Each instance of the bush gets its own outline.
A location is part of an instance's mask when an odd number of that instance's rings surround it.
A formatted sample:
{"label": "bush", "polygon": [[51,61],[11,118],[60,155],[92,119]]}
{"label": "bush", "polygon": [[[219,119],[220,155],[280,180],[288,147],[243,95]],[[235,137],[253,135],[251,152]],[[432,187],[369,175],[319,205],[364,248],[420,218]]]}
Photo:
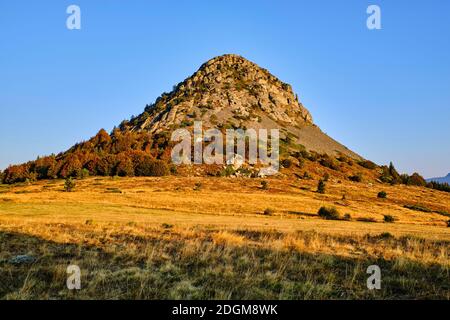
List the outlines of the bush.
{"label": "bush", "polygon": [[72,192],[75,187],[76,183],[75,182],[72,178],[73,177],[69,177],[67,178],[66,179],[64,185],[64,190],[67,192]]}
{"label": "bush", "polygon": [[326,185],[324,181],[323,180],[319,180],[318,186],[317,188],[317,192],[321,194],[325,194],[326,190]]}
{"label": "bush", "polygon": [[306,170],[303,175],[303,179],[308,180],[312,179],[312,178],[308,172]]}
{"label": "bush", "polygon": [[264,211],[264,215],[272,215],[274,212],[274,210],[269,208],[266,208]]}
{"label": "bush", "polygon": [[318,212],[319,217],[320,217],[327,220],[338,220],[340,219],[340,215],[337,209],[333,207],[321,207]]}
{"label": "bush", "polygon": [[389,223],[393,223],[395,220],[395,218],[391,215],[384,215],[384,222]]}
{"label": "bush", "polygon": [[346,213],[346,215],[345,213],[343,219],[347,221],[351,221],[351,219],[352,219],[350,214]]}
{"label": "bush", "polygon": [[200,191],[202,187],[203,186],[201,182],[197,182],[197,184],[196,182],[193,190],[198,191]]}
{"label": "bush", "polygon": [[362,175],[361,173],[357,173],[357,174],[350,176],[349,175],[349,180],[355,182],[361,182],[362,180]]}
{"label": "bush", "polygon": [[305,162],[304,158],[300,157],[299,156],[298,161],[297,167],[299,168],[303,168],[305,163]]}
{"label": "bush", "polygon": [[28,178],[29,180],[30,176],[29,169],[27,165],[12,165],[14,166],[10,166],[4,171],[3,176],[4,174],[3,182],[7,184],[11,184],[21,182],[25,182]]}
{"label": "bush", "polygon": [[289,159],[284,159],[281,161],[281,165],[285,168],[290,168],[292,165],[292,161]]}
{"label": "bush", "polygon": [[413,173],[408,179],[407,181],[407,185],[420,186],[426,186],[426,184],[427,184],[425,180],[422,176],[417,173]]}
{"label": "bush", "polygon": [[329,168],[333,170],[339,170],[339,166],[334,159],[333,159],[326,155],[321,159],[319,163],[323,166]]}
{"label": "bush", "polygon": [[264,190],[268,190],[269,186],[268,188],[268,182],[264,180],[262,181],[261,182],[261,188]]}
{"label": "bush", "polygon": [[395,168],[392,162],[391,161],[389,167],[385,166],[382,166],[382,173],[380,177],[378,178],[384,183],[389,183],[393,185],[402,183],[402,179],[400,175]]}
{"label": "bush", "polygon": [[84,179],[88,177],[89,177],[89,170],[85,168],[82,169],[78,172],[77,177],[79,179]]}
{"label": "bush", "polygon": [[433,211],[432,210],[424,206],[420,205],[404,205],[405,208],[416,211],[425,212],[429,213]]}
{"label": "bush", "polygon": [[323,181],[326,182],[329,180],[330,175],[327,173],[325,173],[323,177]]}
{"label": "bush", "polygon": [[448,220],[447,223],[447,227],[450,227],[450,220]]}
{"label": "bush", "polygon": [[135,172],[132,160],[128,158],[124,158],[126,159],[119,160],[121,161],[118,163],[115,171],[116,175],[123,177],[130,176],[134,176]]}
{"label": "bush", "polygon": [[307,151],[307,155],[306,158],[311,161],[313,162],[318,161],[316,160],[320,157],[319,156],[316,152],[312,151],[308,153]]}
{"label": "bush", "polygon": [[234,175],[235,173],[235,171],[232,165],[228,165],[220,172],[220,176],[224,177],[228,177]]}
{"label": "bush", "polygon": [[378,237],[381,239],[385,239],[385,240],[394,238],[394,237],[391,233],[387,232],[385,232],[381,233]]}
{"label": "bush", "polygon": [[357,218],[357,221],[364,222],[374,223],[377,222],[375,218],[367,217],[360,217],[362,218]]}
{"label": "bush", "polygon": [[362,160],[364,161],[359,161],[358,164],[363,167],[371,170],[375,169],[377,166],[374,162],[367,160]]}
{"label": "bush", "polygon": [[136,176],[164,176],[169,174],[169,169],[167,165],[164,161],[152,159],[150,156],[147,156],[142,159],[142,161],[138,163],[135,169],[135,172]]}
{"label": "bush", "polygon": [[387,198],[387,193],[384,191],[380,191],[377,196],[379,198],[383,199]]}

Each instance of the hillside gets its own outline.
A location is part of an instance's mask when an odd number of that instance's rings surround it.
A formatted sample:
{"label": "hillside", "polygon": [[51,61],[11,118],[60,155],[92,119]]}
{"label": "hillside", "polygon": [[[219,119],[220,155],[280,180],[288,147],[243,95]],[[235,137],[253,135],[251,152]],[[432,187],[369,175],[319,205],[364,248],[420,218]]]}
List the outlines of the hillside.
{"label": "hillside", "polygon": [[266,70],[238,55],[228,54],[211,59],[202,65],[197,72],[174,87],[170,93],[164,93],[153,103],[146,106],[143,113],[123,122],[109,133],[102,129],[91,139],[76,144],[68,150],[59,154],[42,157],[23,164],[10,166],[1,174],[0,179],[7,184],[44,179],[52,179],[73,177],[82,178],[89,176],[162,176],[170,174],[185,176],[241,176],[254,177],[260,174],[258,167],[246,162],[239,168],[216,165],[176,166],[172,163],[171,151],[174,144],[171,140],[171,135],[174,130],[181,128],[193,130],[194,121],[201,121],[204,128],[217,128],[223,132],[229,128],[280,129],[280,159],[283,170],[280,174],[310,179],[332,178],[360,182],[404,184],[425,186],[426,182],[420,175],[400,176],[393,166],[379,166],[363,158],[325,134],[314,124],[310,111],[301,103],[289,84],[283,82]]}

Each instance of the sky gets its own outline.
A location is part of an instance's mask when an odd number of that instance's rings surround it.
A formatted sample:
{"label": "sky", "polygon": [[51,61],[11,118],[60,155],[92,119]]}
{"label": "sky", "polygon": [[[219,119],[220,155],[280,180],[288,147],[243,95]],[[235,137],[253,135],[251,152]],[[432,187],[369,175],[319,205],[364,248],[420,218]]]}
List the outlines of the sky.
{"label": "sky", "polygon": [[[239,54],[265,68],[285,82],[290,83],[304,105],[324,132],[364,157],[380,164],[394,163],[399,171],[408,173],[419,172],[426,177],[445,176],[450,170],[450,0],[414,1],[349,0],[343,1],[300,1],[268,0],[184,1],[54,0],[28,1],[0,1],[0,169],[41,156],[66,150],[76,142],[89,139],[102,127],[109,131],[123,120],[139,114],[162,93],[194,73],[202,63],[216,56],[228,53]],[[66,27],[67,7],[73,3],[81,8],[81,30],[70,30]],[[377,4],[381,10],[381,30],[369,30],[366,25],[368,5]]]}

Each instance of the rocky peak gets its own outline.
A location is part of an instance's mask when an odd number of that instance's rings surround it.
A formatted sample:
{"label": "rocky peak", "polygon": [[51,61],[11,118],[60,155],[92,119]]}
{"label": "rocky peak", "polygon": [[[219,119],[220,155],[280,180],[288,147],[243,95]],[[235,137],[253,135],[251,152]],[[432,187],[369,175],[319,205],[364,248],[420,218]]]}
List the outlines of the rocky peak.
{"label": "rocky peak", "polygon": [[192,76],[175,86],[172,92],[163,94],[139,116],[131,120],[127,127],[133,130],[147,130],[154,133],[179,127],[190,127],[194,120],[202,120],[205,126],[226,127],[266,127],[266,128],[291,126],[296,127],[312,123],[312,118],[308,110],[299,102],[290,85],[281,81],[266,70],[238,55],[228,54],[211,59],[204,64]]}

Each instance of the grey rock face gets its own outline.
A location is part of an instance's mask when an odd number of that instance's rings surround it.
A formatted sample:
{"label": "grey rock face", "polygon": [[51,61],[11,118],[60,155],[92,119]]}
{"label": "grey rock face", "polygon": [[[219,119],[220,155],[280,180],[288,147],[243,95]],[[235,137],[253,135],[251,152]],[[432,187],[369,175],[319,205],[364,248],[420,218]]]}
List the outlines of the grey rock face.
{"label": "grey rock face", "polygon": [[171,93],[163,95],[148,109],[146,119],[135,119],[133,130],[148,130],[153,133],[179,126],[187,126],[194,120],[202,120],[205,125],[209,126],[233,124],[243,126],[252,127],[265,116],[277,124],[285,126],[296,126],[308,123],[312,125],[312,117],[308,110],[299,102],[297,97],[293,92],[291,86],[281,81],[266,70],[238,55],[224,55],[210,60],[201,66],[195,74],[178,85]]}

